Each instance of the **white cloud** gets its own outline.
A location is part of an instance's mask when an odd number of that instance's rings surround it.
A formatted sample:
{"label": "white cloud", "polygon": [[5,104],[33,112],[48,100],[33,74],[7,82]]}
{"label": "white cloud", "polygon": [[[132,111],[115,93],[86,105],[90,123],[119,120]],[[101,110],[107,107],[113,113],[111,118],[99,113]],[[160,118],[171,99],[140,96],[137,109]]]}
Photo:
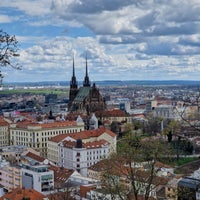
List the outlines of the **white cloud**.
{"label": "white cloud", "polygon": [[0,15],[0,22],[3,23],[9,23],[13,21],[14,20],[10,17],[6,15]]}
{"label": "white cloud", "polygon": [[[150,79],[150,77],[162,79],[168,79],[193,76],[197,72],[199,72],[200,38],[200,16],[199,14],[200,4],[199,0],[133,0],[44,0],[37,0],[33,1],[21,0],[0,0],[0,6],[3,8],[11,7],[16,12],[15,15],[19,19],[21,23],[26,23],[27,26],[23,33],[27,31],[30,26],[38,34],[27,37],[18,35],[19,41],[30,48],[22,49],[19,59],[20,63],[24,66],[22,73],[32,74],[36,73],[35,80],[44,76],[44,79],[69,80],[71,77],[72,55],[75,50],[75,60],[77,75],[81,81],[83,77],[85,68],[85,54],[87,53],[90,74],[96,79]],[[11,23],[14,18],[4,13],[0,17],[0,21],[7,23]],[[54,37],[56,33],[52,33],[55,26],[63,34],[68,35],[68,37]],[[40,28],[48,32],[45,34],[40,33]],[[89,31],[91,36],[85,37]],[[85,30],[84,37],[81,36]],[[77,27],[78,31],[74,31]]]}

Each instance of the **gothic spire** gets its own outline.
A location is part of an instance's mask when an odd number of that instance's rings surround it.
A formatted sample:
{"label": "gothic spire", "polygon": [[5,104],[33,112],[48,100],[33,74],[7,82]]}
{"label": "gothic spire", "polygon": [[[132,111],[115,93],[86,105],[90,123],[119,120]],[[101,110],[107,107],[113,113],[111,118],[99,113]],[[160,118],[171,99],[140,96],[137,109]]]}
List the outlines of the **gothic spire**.
{"label": "gothic spire", "polygon": [[74,59],[74,54],[73,57],[73,71],[71,80],[70,85],[71,87],[76,88],[77,88],[77,83],[75,73]]}
{"label": "gothic spire", "polygon": [[83,86],[88,87],[90,87],[90,83],[88,74],[88,70],[87,59],[87,53],[86,56],[86,74],[84,79]]}

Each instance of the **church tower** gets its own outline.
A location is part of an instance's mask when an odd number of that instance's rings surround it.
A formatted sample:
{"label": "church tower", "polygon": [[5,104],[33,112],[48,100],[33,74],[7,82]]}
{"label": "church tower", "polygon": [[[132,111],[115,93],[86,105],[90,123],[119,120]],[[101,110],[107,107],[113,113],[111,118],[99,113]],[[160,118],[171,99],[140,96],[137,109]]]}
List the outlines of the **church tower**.
{"label": "church tower", "polygon": [[72,105],[73,101],[75,98],[78,92],[78,84],[76,80],[75,71],[74,60],[74,56],[73,58],[73,70],[72,77],[70,82],[70,86],[69,99],[68,108],[71,109],[72,109]]}
{"label": "church tower", "polygon": [[86,57],[86,73],[83,84],[84,87],[90,87],[90,83],[88,73],[87,59],[87,54]]}

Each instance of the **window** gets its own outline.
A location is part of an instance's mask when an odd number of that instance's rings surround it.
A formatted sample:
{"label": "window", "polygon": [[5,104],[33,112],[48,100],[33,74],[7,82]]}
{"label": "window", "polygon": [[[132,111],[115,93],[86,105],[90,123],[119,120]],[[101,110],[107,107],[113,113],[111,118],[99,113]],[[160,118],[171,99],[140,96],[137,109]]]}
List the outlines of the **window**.
{"label": "window", "polygon": [[80,156],[80,151],[79,153],[78,151],[76,156]]}

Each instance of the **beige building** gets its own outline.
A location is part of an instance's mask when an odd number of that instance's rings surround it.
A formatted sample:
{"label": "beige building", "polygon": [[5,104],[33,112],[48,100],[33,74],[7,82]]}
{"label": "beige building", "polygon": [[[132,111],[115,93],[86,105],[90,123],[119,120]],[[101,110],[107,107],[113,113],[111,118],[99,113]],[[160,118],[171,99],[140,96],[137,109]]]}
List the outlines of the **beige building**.
{"label": "beige building", "polygon": [[54,137],[52,137],[52,138],[48,140],[47,145],[47,158],[52,162],[56,164],[58,164],[59,160],[59,144],[66,139],[69,134],[60,134],[62,135],[58,135]]}
{"label": "beige building", "polygon": [[5,146],[9,145],[9,126],[8,122],[5,121],[3,117],[0,117],[0,146]]}
{"label": "beige building", "polygon": [[84,130],[84,124],[83,122],[75,121],[48,121],[45,123],[38,123],[22,122],[14,123],[10,125],[10,139],[11,145],[23,145],[34,149],[35,150],[39,151],[41,156],[46,157],[47,157],[47,141],[52,137],[63,134],[79,132]]}
{"label": "beige building", "polygon": [[9,166],[11,165],[7,162],[3,160],[1,160],[0,167],[0,183],[3,187],[4,190],[9,192],[16,188],[22,187],[21,168],[20,168],[16,166]]}

